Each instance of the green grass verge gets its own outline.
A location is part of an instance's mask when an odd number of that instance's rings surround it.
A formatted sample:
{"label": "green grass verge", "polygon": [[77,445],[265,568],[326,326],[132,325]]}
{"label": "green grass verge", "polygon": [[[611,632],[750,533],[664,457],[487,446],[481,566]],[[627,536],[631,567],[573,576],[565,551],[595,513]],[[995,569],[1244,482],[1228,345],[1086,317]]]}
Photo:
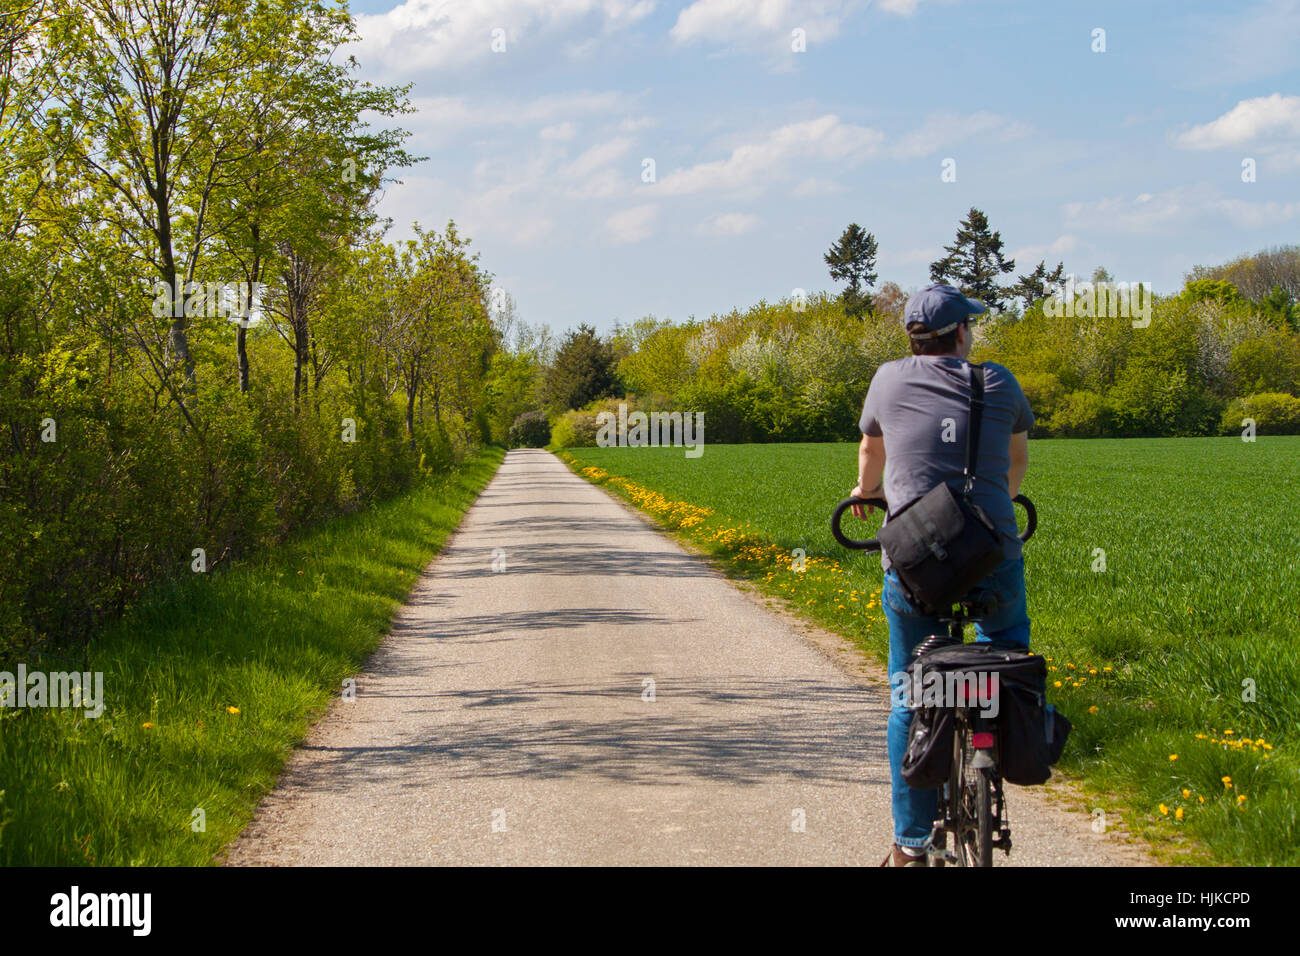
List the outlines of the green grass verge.
{"label": "green grass verge", "polygon": [[[197,575],[152,596],[93,644],[88,670],[103,672],[106,710],[94,720],[79,710],[0,709],[0,862],[6,865],[204,865],[212,862],[245,825],[310,725],[379,644],[418,576],[497,469],[505,452],[491,448],[460,467],[374,509],[329,523],[278,550],[220,573]],[[46,661],[29,669],[65,670],[72,664]]]}
{"label": "green grass verge", "polygon": [[[1090,793],[1089,809],[1121,812],[1131,830],[1152,840],[1169,860],[1245,864],[1300,865],[1300,803],[1293,798],[1300,775],[1300,646],[1293,633],[1300,596],[1300,437],[1267,437],[1250,444],[1237,439],[1060,440],[1031,442],[1031,465],[1023,489],[1039,507],[1040,529],[1025,551],[1033,647],[1051,659],[1054,701],[1076,725],[1061,766]],[[685,459],[681,448],[572,448],[561,453],[580,474],[607,485],[771,595],[784,598],[805,616],[852,638],[883,663],[889,630],[878,605],[881,572],[877,557],[845,552],[834,543],[827,524],[831,509],[850,489],[856,470],[856,444],[709,445],[701,459]]]}

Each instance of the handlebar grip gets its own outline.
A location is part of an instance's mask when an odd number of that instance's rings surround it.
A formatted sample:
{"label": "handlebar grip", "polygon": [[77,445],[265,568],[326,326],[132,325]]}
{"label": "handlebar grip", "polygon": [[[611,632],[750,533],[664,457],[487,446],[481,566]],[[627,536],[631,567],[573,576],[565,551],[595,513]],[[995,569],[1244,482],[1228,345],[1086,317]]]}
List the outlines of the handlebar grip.
{"label": "handlebar grip", "polygon": [[1019,535],[1021,542],[1027,542],[1035,532],[1037,523],[1037,516],[1036,509],[1031,500],[1022,494],[1018,494],[1013,500],[1013,504],[1019,504],[1023,506],[1026,512],[1027,518],[1027,524],[1024,532]]}
{"label": "handlebar grip", "polygon": [[844,512],[855,505],[869,505],[877,507],[887,512],[888,506],[885,500],[876,498],[868,499],[851,497],[839,502],[832,515],[831,526],[832,535],[839,544],[846,548],[871,552],[880,550],[880,544],[878,540],[872,539],[861,540],[848,538],[842,531],[840,525]]}

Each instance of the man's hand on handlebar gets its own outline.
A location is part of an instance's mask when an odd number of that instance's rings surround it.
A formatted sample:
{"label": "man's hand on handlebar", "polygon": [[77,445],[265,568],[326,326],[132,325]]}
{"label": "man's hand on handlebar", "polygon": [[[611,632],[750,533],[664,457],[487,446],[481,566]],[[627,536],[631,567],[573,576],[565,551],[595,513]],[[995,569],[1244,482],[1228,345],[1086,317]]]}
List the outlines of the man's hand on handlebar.
{"label": "man's hand on handlebar", "polygon": [[[860,484],[854,487],[850,493],[849,497],[854,498],[874,498],[879,497],[883,489],[879,485],[867,493],[863,493]],[[865,520],[868,514],[874,514],[875,507],[871,505],[866,505],[864,511],[864,506],[859,504],[855,504],[850,509],[854,516],[861,520]]]}

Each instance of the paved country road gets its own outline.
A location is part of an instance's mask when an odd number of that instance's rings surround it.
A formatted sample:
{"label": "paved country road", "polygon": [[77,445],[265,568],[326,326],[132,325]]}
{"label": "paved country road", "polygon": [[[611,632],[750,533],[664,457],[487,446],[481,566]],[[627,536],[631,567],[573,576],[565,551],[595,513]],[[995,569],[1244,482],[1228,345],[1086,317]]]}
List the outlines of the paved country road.
{"label": "paved country road", "polygon": [[[891,844],[885,729],[888,687],[864,680],[852,654],[828,650],[786,615],[773,612],[607,493],[573,475],[555,456],[541,450],[513,450],[442,552],[426,570],[388,638],[358,678],[355,702],[337,700],[290,760],[285,773],[227,857],[230,864],[878,864]],[[1132,865],[1145,859],[1138,851],[1092,832],[1087,815],[1054,807],[1038,790],[1009,788],[1014,865]]]}

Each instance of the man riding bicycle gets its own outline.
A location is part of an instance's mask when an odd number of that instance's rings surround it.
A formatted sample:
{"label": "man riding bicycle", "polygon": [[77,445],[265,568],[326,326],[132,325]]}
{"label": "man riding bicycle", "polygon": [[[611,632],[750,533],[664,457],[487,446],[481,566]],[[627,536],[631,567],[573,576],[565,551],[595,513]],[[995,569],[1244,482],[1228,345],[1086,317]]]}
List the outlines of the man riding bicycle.
{"label": "man riding bicycle", "polygon": [[[944,482],[958,489],[963,478],[972,373],[966,360],[972,345],[971,316],[988,311],[984,303],[964,297],[957,288],[941,283],[928,286],[907,300],[902,319],[909,334],[913,356],[882,364],[872,379],[859,423],[863,437],[859,451],[858,484],[850,494],[856,498],[884,497],[894,512]],[[1022,551],[1012,504],[1028,465],[1027,434],[1035,419],[1018,381],[1004,366],[986,362],[983,424],[979,435],[978,470],[971,497],[993,521],[1002,540],[1004,560],[979,586],[996,595],[997,607],[975,624],[978,641],[999,640],[1028,648],[1030,627],[1027,615]],[[913,712],[894,695],[886,734],[892,782],[894,847],[882,866],[927,866],[926,852],[938,806],[938,791],[913,789],[900,776]],[[890,630],[889,669],[891,687],[909,665],[913,649],[928,636],[945,632],[941,619],[923,613],[911,603],[882,548],[883,583],[881,601]],[[856,505],[853,514],[864,518],[863,505]]]}

